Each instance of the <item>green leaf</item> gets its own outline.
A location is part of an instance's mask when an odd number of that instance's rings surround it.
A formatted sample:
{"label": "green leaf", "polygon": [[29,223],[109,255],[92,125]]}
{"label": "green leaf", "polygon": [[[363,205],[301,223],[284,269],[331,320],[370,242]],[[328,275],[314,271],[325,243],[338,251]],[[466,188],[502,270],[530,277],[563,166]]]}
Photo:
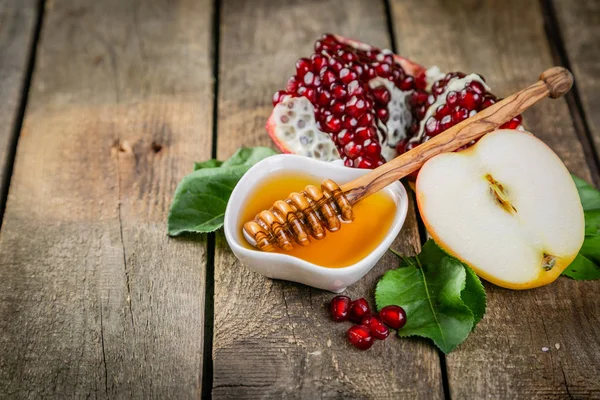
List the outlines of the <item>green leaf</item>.
{"label": "green leaf", "polygon": [[431,240],[424,245],[421,253],[417,256],[403,259],[398,269],[388,271],[378,283],[375,294],[378,309],[388,305],[399,305],[407,312],[407,324],[397,332],[400,337],[416,335],[430,338],[443,352],[448,353],[465,340],[475,325],[481,318],[485,310],[485,294],[477,276],[464,264],[455,258],[448,255]]}
{"label": "green leaf", "polygon": [[582,179],[572,175],[579,193],[580,199],[584,210],[585,224],[585,236],[582,248],[575,259],[565,270],[562,274],[576,280],[589,280],[600,279],[600,192]]}
{"label": "green leaf", "polygon": [[593,187],[584,180],[574,175],[572,175],[579,193],[580,198],[584,211],[592,210],[596,210],[600,209],[600,192]]}
{"label": "green leaf", "polygon": [[469,267],[465,265],[466,275],[466,283],[465,288],[461,294],[461,298],[473,314],[474,320],[473,331],[476,325],[481,321],[485,313],[486,305],[486,295],[484,287],[481,281],[474,271]]}
{"label": "green leaf", "polygon": [[170,235],[175,236],[188,232],[197,233],[203,233],[212,232],[222,227],[224,220],[224,216],[228,200],[236,184],[252,165],[261,160],[272,155],[276,154],[272,149],[263,147],[242,148],[226,161],[209,160],[195,164],[195,171],[183,178],[177,187],[168,217],[168,231]]}
{"label": "green leaf", "polygon": [[277,154],[273,149],[266,147],[262,147],[244,148],[245,147],[238,149],[238,151],[222,164],[222,167],[227,167],[240,165],[251,166],[255,164],[263,159],[273,155]]}
{"label": "green leaf", "polygon": [[201,162],[195,162],[194,167],[195,171],[200,169],[207,168],[217,168],[222,166],[223,162],[215,159],[211,159]]}

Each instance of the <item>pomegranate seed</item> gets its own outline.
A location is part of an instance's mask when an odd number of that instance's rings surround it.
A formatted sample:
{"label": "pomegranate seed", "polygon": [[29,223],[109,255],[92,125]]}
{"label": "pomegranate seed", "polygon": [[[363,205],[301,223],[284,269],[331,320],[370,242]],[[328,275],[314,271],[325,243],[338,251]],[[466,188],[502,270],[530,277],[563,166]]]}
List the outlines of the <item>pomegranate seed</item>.
{"label": "pomegranate seed", "polygon": [[474,110],[481,102],[481,96],[469,89],[462,89],[459,95],[459,104],[464,107],[470,110]]}
{"label": "pomegranate seed", "polygon": [[390,75],[391,69],[390,65],[386,63],[377,63],[375,66],[375,70],[378,76],[383,77],[387,77]]}
{"label": "pomegranate seed", "polygon": [[328,115],[325,121],[325,125],[330,133],[338,133],[341,129],[341,125],[340,120],[336,117],[332,115]]}
{"label": "pomegranate seed", "polygon": [[458,94],[458,93],[454,91],[450,91],[446,96],[446,102],[449,108],[451,109],[458,104],[459,99]]}
{"label": "pomegranate seed", "polygon": [[360,298],[353,301],[350,305],[349,317],[351,321],[358,323],[366,316],[370,314],[370,308],[367,302],[364,298]]}
{"label": "pomegranate seed", "polygon": [[344,103],[340,102],[335,102],[331,108],[332,113],[335,115],[341,116],[344,112],[346,107]]}
{"label": "pomegranate seed", "polygon": [[450,108],[449,108],[447,103],[444,103],[437,107],[435,114],[436,114],[436,118],[440,118],[442,117],[450,114]]}
{"label": "pomegranate seed", "polygon": [[[451,115],[447,115],[443,117],[440,122],[440,132],[442,132],[446,130],[452,126],[453,124]],[[434,135],[429,135],[432,136]]]}
{"label": "pomegranate seed", "polygon": [[366,350],[370,348],[374,342],[371,330],[367,327],[363,325],[355,325],[348,329],[347,334],[348,339],[352,345],[361,350]]}
{"label": "pomegranate seed", "polygon": [[355,167],[363,169],[372,169],[374,166],[373,162],[366,158],[362,158],[360,157],[354,162]]}
{"label": "pomegranate seed", "polygon": [[427,119],[427,120],[425,124],[425,132],[430,135],[434,135],[439,132],[439,122],[432,116]]}
{"label": "pomegranate seed", "polygon": [[329,61],[329,65],[331,68],[335,73],[339,73],[342,69],[343,68],[343,64],[339,61],[333,58],[332,57]]}
{"label": "pomegranate seed", "polygon": [[361,322],[361,324],[371,329],[372,335],[375,339],[384,340],[389,336],[389,329],[384,324],[382,320],[379,316],[371,315],[364,318]]}
{"label": "pomegranate seed", "polygon": [[452,120],[455,124],[456,123],[460,122],[468,118],[469,112],[466,108],[458,108],[457,110],[453,111],[452,116]]}
{"label": "pomegranate seed", "polygon": [[358,126],[363,127],[371,126],[373,123],[374,118],[372,114],[370,113],[364,113],[358,120]]}
{"label": "pomegranate seed", "polygon": [[357,80],[354,80],[347,85],[347,90],[349,95],[354,96],[360,96],[364,95],[364,90]]}
{"label": "pomegranate seed", "polygon": [[296,91],[298,87],[298,82],[295,76],[293,76],[288,79],[288,80],[286,88],[288,92],[292,93],[296,92]]}
{"label": "pomegranate seed", "polygon": [[376,131],[374,127],[371,126],[367,128],[365,127],[360,127],[356,129],[355,134],[356,141],[363,142],[368,139],[372,139],[376,137]]}
{"label": "pomegranate seed", "polygon": [[476,81],[471,81],[468,85],[468,87],[476,93],[480,95],[486,94],[485,93],[485,89],[483,85],[480,82]]}
{"label": "pomegranate seed", "polygon": [[362,146],[353,142],[350,142],[344,147],[344,151],[348,158],[353,160],[354,159],[359,156],[362,150]]}
{"label": "pomegranate seed", "polygon": [[522,117],[521,116],[517,116],[517,117],[511,119],[511,120],[504,124],[499,127],[502,129],[517,129],[521,122]]}
{"label": "pomegranate seed", "polygon": [[312,61],[306,58],[300,58],[296,63],[296,73],[298,77],[304,77],[306,73],[312,70]]}
{"label": "pomegranate seed", "polygon": [[378,108],[377,111],[377,115],[380,120],[384,123],[385,123],[388,121],[389,115],[388,110],[385,108]]}
{"label": "pomegranate seed", "polygon": [[313,67],[313,71],[317,72],[321,70],[323,67],[327,65],[327,59],[323,56],[319,54],[314,54],[311,56],[311,60]]}
{"label": "pomegranate seed", "polygon": [[380,86],[373,89],[371,93],[374,97],[376,102],[380,104],[384,105],[388,104],[391,98],[391,96],[389,92],[384,86]]}
{"label": "pomegranate seed", "polygon": [[364,70],[363,75],[363,80],[368,81],[376,77],[377,75],[377,73],[374,68],[370,67],[368,67]]}
{"label": "pomegranate seed", "polygon": [[[403,308],[399,306],[395,305],[391,305],[384,307],[380,310],[379,315],[385,324],[397,330],[402,328],[406,323],[406,314]],[[352,318],[352,304],[351,302],[350,311],[350,318]]]}
{"label": "pomegranate seed", "polygon": [[326,68],[323,68],[321,74],[320,72],[321,80],[326,86],[329,86],[337,81],[337,78],[334,72]]}
{"label": "pomegranate seed", "polygon": [[493,98],[486,96],[485,96],[483,101],[481,105],[481,109],[483,109],[487,108],[492,105],[496,103],[496,99],[495,101]]}
{"label": "pomegranate seed", "polygon": [[346,158],[344,161],[344,165],[347,167],[353,167],[354,165],[353,160]]}
{"label": "pomegranate seed", "polygon": [[316,92],[317,94],[317,102],[320,106],[324,106],[329,105],[332,97],[331,93],[322,87],[318,87]]}
{"label": "pomegranate seed", "polygon": [[396,146],[396,150],[398,154],[402,154],[407,151],[406,148],[406,146],[408,142],[408,138],[404,138],[406,139],[402,139]]}
{"label": "pomegranate seed", "polygon": [[342,124],[345,129],[352,130],[357,126],[357,119],[345,114],[345,115],[342,116]]}
{"label": "pomegranate seed", "polygon": [[340,80],[345,84],[349,83],[357,78],[356,73],[347,68],[343,68],[339,73]]}
{"label": "pomegranate seed", "polygon": [[347,92],[344,86],[339,84],[334,84],[331,86],[331,90],[333,95],[336,99],[344,99],[347,94]]}
{"label": "pomegranate seed", "polygon": [[276,92],[275,92],[272,99],[273,105],[274,106],[275,106],[288,97],[290,97],[286,91],[280,90]]}
{"label": "pomegranate seed", "polygon": [[314,104],[316,101],[316,93],[314,88],[307,88],[304,93],[304,95],[310,102]]}
{"label": "pomegranate seed", "polygon": [[346,103],[346,107],[347,113],[353,117],[357,118],[361,116],[364,112],[366,108],[366,106],[365,102],[362,98],[358,98],[354,96]]}
{"label": "pomegranate seed", "polygon": [[381,152],[381,147],[379,143],[375,141],[371,141],[369,144],[363,143],[364,149],[364,154],[369,157],[378,157]]}
{"label": "pomegranate seed", "polygon": [[338,143],[342,146],[344,146],[349,143],[352,139],[351,135],[350,135],[346,129],[342,129],[337,135],[337,139]]}
{"label": "pomegranate seed", "polygon": [[348,320],[349,315],[349,308],[351,301],[350,297],[342,295],[340,295],[333,298],[330,303],[330,307],[331,317],[333,321],[339,322],[343,321]]}

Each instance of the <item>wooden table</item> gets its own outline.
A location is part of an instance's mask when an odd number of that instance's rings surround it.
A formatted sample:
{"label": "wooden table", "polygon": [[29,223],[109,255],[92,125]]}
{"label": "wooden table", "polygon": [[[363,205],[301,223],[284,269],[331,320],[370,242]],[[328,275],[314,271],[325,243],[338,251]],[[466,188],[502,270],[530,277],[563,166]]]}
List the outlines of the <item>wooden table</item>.
{"label": "wooden table", "polygon": [[[571,68],[578,84],[565,100],[546,101],[527,112],[525,124],[560,155],[571,171],[599,186],[600,118],[600,3],[596,0],[464,0],[316,1],[104,0],[0,0],[0,168],[3,219],[0,237],[0,399],[77,398],[294,398],[525,399],[600,398],[600,282],[578,282],[564,278],[542,289],[518,292],[487,285],[488,312],[476,331],[457,350],[446,357],[426,340],[392,338],[363,353],[350,348],[343,336],[347,325],[329,322],[324,306],[333,295],[296,284],[269,280],[243,267],[230,252],[221,233],[176,240],[166,236],[167,213],[177,182],[192,169],[193,161],[230,156],[239,146],[271,145],[263,125],[271,109],[271,94],[283,85],[298,57],[311,54],[313,41],[326,30],[392,49],[423,64],[483,73],[498,95],[505,95],[535,80],[539,72],[556,63]],[[422,240],[412,204],[408,220],[394,247],[407,254],[418,253]],[[372,296],[374,285],[383,272],[398,264],[389,254],[364,279],[347,290],[350,296]]]}

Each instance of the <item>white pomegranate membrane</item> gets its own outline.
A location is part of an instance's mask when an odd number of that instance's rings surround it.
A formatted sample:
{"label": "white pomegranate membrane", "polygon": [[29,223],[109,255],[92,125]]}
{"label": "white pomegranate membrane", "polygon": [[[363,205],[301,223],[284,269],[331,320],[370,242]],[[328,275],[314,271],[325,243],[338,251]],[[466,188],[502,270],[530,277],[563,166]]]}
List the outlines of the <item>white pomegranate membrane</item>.
{"label": "white pomegranate membrane", "polygon": [[[480,75],[457,72],[443,74],[435,67],[428,70],[387,50],[382,50],[361,42],[326,33],[315,44],[315,53],[309,58],[300,58],[296,64],[296,74],[289,79],[285,90],[277,91],[273,97],[274,109],[267,123],[267,130],[276,144],[283,152],[297,154],[328,161],[342,158],[346,166],[362,168],[374,168],[426,141],[454,125],[495,103],[497,99]],[[517,116],[501,127],[510,129],[520,128],[521,117]]]}

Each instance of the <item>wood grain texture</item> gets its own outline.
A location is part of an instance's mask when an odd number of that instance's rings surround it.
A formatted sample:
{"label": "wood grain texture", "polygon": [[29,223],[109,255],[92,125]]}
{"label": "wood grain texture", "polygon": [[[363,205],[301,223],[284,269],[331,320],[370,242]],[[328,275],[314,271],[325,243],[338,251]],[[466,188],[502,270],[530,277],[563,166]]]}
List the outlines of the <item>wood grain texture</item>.
{"label": "wood grain texture", "polygon": [[[218,235],[215,259],[214,382],[213,395],[215,399],[232,398],[415,398],[434,399],[443,397],[439,359],[436,350],[425,341],[392,338],[376,343],[367,353],[351,348],[344,335],[350,323],[337,324],[330,321],[326,307],[333,294],[292,283],[270,280],[242,266],[229,250],[223,237]],[[382,2],[365,1],[312,1],[306,2],[261,0],[250,2],[224,1],[222,5],[218,149],[219,159],[229,157],[239,146],[270,145],[264,126],[272,109],[271,95],[284,85],[288,76],[294,73],[295,61],[302,55],[311,55],[313,42],[325,31],[333,31],[382,46],[389,45]],[[355,298],[364,296],[372,302],[375,283],[382,273],[398,264],[396,257],[388,253],[365,278],[347,290],[348,295]],[[419,249],[419,239],[412,207],[407,222],[395,245],[403,253],[412,254]]]}
{"label": "wood grain texture", "polygon": [[597,153],[600,153],[600,2],[593,0],[553,0],[554,7],[564,43],[564,47],[577,83],[578,91],[585,114],[584,116],[591,133]]}
{"label": "wood grain texture", "polygon": [[[600,398],[600,336],[596,328],[600,313],[600,282],[578,282],[562,277],[551,285],[530,291],[510,291],[487,284],[488,306],[486,316],[466,342],[446,358],[451,398],[531,399]],[[535,79],[545,69],[553,64],[543,28],[542,14],[538,3],[512,0],[503,2],[463,0],[450,3],[439,0],[392,0],[394,25],[400,53],[425,65],[437,65],[447,71],[476,71],[484,75],[497,95],[506,95]],[[525,113],[525,126],[555,150],[571,171],[589,180],[590,176],[565,100],[545,100]]]}
{"label": "wood grain texture", "polygon": [[47,1],[41,40],[0,239],[0,398],[187,398],[200,396],[204,301],[205,241],[171,240],[166,235],[166,215],[177,182],[192,169],[193,160],[210,157],[212,97],[210,47],[210,1],[152,1]]}
{"label": "wood grain texture", "polygon": [[[1,100],[0,105],[0,193],[5,193],[5,185],[8,179],[7,174],[12,161],[10,152],[16,139],[15,130],[18,123],[20,108],[29,60],[33,52],[32,46],[35,34],[35,27],[38,16],[37,0],[5,0],[0,2],[0,96]],[[4,200],[0,198],[0,207]]]}

